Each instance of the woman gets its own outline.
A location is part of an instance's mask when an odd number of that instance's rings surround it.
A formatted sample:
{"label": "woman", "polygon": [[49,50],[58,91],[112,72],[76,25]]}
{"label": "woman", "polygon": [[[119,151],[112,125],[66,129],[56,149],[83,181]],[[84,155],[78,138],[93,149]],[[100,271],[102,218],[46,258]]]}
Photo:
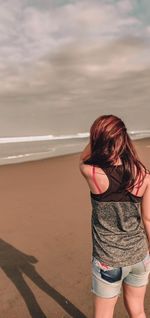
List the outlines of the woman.
{"label": "woman", "polygon": [[87,182],[89,187],[92,207],[92,216],[91,220],[92,226],[92,288],[94,303],[94,318],[112,318],[115,306],[122,287],[123,287],[124,303],[130,318],[145,318],[144,305],[144,298],[150,270],[150,257],[149,253],[150,233],[150,174],[138,157],[123,121],[119,118],[113,115],[105,115],[97,118],[92,125],[90,131],[90,142],[81,154],[80,159],[80,170]]}

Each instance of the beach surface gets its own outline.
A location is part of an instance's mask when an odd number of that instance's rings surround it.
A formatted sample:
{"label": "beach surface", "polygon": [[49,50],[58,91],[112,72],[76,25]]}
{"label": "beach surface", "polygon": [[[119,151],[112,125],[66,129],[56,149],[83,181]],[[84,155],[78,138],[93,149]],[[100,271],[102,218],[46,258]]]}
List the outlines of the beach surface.
{"label": "beach surface", "polygon": [[[90,291],[91,285],[91,223],[91,206],[89,192],[87,185],[78,168],[79,153],[75,154],[29,162],[0,166],[1,214],[0,231],[1,235],[0,244],[0,263],[1,267],[0,276],[0,316],[4,318],[65,318],[69,317],[78,318],[92,318],[92,295]],[[144,164],[150,169],[150,139],[133,141]],[[116,307],[115,318],[127,318],[121,295]],[[148,318],[150,315],[150,306],[149,302],[150,294],[150,284],[147,289],[145,301],[145,306]]]}

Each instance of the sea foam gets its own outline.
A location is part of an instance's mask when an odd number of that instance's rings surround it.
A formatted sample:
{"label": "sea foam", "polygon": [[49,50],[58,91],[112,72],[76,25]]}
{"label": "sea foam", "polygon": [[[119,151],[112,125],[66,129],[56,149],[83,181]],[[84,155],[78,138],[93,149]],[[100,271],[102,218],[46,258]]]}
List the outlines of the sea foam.
{"label": "sea foam", "polygon": [[[70,154],[77,153],[81,152],[89,141],[89,132],[80,132],[75,134],[61,135],[49,135],[27,136],[3,137],[0,138],[1,149],[0,156],[0,165],[16,163],[28,161],[32,161],[47,158]],[[147,138],[150,137],[150,130],[140,130],[138,131],[129,131],[129,134],[132,140]]]}

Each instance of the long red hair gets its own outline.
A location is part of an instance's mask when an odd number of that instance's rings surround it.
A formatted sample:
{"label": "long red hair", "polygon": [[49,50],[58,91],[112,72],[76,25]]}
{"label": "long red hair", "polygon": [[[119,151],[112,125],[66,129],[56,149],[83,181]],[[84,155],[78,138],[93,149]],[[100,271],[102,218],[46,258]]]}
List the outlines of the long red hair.
{"label": "long red hair", "polygon": [[[127,132],[127,129],[124,123],[119,117],[112,115],[104,115],[97,118],[92,125],[90,129],[90,135],[91,155],[88,159],[83,162],[86,164],[90,164],[104,168],[110,166],[114,167],[114,164],[120,156],[124,170],[122,183],[120,188],[131,189],[131,191],[136,184],[136,182],[140,185],[142,184],[145,176],[149,172],[139,158],[132,142]],[[136,174],[135,171],[135,166],[136,168]],[[140,184],[138,183],[140,179]]]}

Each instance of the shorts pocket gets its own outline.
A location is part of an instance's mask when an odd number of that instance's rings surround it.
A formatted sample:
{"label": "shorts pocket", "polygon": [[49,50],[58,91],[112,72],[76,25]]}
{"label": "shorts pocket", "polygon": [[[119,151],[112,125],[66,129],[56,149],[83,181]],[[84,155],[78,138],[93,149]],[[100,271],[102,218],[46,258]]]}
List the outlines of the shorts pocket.
{"label": "shorts pocket", "polygon": [[119,268],[115,268],[110,270],[105,270],[105,271],[101,269],[101,277],[106,281],[112,283],[116,282],[121,280],[122,276],[122,269],[121,267],[117,267]]}
{"label": "shorts pocket", "polygon": [[95,258],[93,261],[93,274],[96,274],[97,278],[99,276],[101,278],[106,281],[110,283],[114,283],[120,281],[122,278],[122,268],[120,267],[112,268],[114,267],[109,267],[109,269],[102,269],[100,264],[99,263]]}
{"label": "shorts pocket", "polygon": [[144,268],[146,272],[150,272],[150,254],[148,253],[145,258],[144,258],[142,262],[143,262]]}

